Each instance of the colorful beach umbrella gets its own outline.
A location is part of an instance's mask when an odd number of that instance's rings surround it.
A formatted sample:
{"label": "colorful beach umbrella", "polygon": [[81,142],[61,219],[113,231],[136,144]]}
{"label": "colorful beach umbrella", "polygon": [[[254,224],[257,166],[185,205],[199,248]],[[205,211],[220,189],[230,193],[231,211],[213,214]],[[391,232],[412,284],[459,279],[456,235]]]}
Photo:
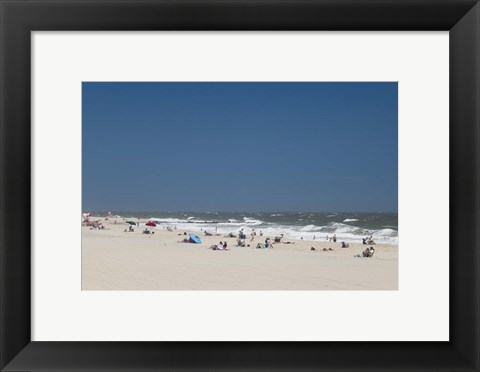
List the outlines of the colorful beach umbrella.
{"label": "colorful beach umbrella", "polygon": [[191,243],[200,244],[201,244],[201,240],[197,235],[189,233],[191,234],[189,234],[190,238],[189,240]]}
{"label": "colorful beach umbrella", "polygon": [[136,225],[136,222],[132,221],[127,221],[125,222],[131,225]]}
{"label": "colorful beach umbrella", "polygon": [[150,221],[149,220],[146,224],[146,226],[148,226],[155,227],[156,225],[154,222]]}

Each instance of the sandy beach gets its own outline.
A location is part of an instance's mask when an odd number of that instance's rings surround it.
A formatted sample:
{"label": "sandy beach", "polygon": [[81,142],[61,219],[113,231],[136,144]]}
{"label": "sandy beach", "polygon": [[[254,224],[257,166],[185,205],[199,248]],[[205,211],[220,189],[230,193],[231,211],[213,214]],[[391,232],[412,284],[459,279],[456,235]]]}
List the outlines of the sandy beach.
{"label": "sandy beach", "polygon": [[[251,247],[237,247],[236,239],[221,236],[205,236],[199,232],[195,232],[202,240],[202,244],[181,243],[187,230],[167,230],[165,225],[150,228],[155,234],[142,234],[146,220],[140,220],[140,227],[134,227],[135,232],[125,232],[129,225],[121,219],[116,223],[100,218],[106,229],[100,230],[82,226],[82,290],[394,290],[398,289],[398,245],[376,244],[374,257],[368,258],[353,256],[362,252],[367,246],[360,243],[350,243],[350,247],[342,249],[340,241],[335,243],[324,240],[309,241],[287,239],[295,244],[276,244],[270,249],[255,249],[256,243],[262,243],[267,236],[256,236],[254,242],[246,241]],[[216,251],[208,248],[221,241],[227,241],[229,251]],[[324,247],[333,251],[323,251]],[[311,246],[317,250],[311,251]]]}

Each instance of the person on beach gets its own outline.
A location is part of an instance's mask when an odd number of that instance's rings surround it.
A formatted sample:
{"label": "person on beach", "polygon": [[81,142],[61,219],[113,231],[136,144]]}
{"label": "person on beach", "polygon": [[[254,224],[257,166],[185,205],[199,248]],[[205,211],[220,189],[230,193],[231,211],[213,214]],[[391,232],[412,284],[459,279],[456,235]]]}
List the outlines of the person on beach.
{"label": "person on beach", "polygon": [[349,244],[344,242],[341,243],[341,248],[349,248]]}
{"label": "person on beach", "polygon": [[372,246],[371,248],[367,248],[361,253],[363,254],[357,254],[353,256],[355,257],[362,257],[371,258],[373,255],[375,251]]}
{"label": "person on beach", "polygon": [[251,236],[251,240],[249,241],[253,242],[254,241],[255,233],[254,229],[252,229]]}
{"label": "person on beach", "polygon": [[225,244],[223,245],[218,245],[218,246],[216,245],[212,247],[216,247],[211,249],[215,250],[225,251],[229,250]]}
{"label": "person on beach", "polygon": [[263,233],[260,229],[259,235],[262,236],[263,236]]}
{"label": "person on beach", "polygon": [[246,239],[246,235],[244,233],[243,228],[242,228],[239,233],[240,240],[241,239]]}
{"label": "person on beach", "polygon": [[333,242],[336,242],[337,241],[336,234],[334,234],[333,237]]}

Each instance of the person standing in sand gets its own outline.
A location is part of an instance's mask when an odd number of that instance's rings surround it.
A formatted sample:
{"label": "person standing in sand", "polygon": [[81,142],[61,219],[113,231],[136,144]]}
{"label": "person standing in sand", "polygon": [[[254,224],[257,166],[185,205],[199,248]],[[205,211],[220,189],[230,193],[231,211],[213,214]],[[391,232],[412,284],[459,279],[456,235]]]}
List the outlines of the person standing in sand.
{"label": "person standing in sand", "polygon": [[239,235],[240,239],[246,239],[246,236],[244,232],[244,231],[243,227],[239,232]]}
{"label": "person standing in sand", "polygon": [[254,240],[255,235],[255,231],[256,230],[252,229],[251,236],[251,242],[255,241]]}

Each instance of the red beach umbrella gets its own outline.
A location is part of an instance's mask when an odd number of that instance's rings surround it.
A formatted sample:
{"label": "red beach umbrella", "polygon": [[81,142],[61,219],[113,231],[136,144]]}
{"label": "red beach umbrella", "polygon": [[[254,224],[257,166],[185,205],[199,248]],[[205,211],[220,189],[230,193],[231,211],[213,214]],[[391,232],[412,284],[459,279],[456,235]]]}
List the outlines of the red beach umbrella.
{"label": "red beach umbrella", "polygon": [[146,226],[148,226],[155,227],[156,225],[154,222],[150,221],[149,220],[146,224]]}

